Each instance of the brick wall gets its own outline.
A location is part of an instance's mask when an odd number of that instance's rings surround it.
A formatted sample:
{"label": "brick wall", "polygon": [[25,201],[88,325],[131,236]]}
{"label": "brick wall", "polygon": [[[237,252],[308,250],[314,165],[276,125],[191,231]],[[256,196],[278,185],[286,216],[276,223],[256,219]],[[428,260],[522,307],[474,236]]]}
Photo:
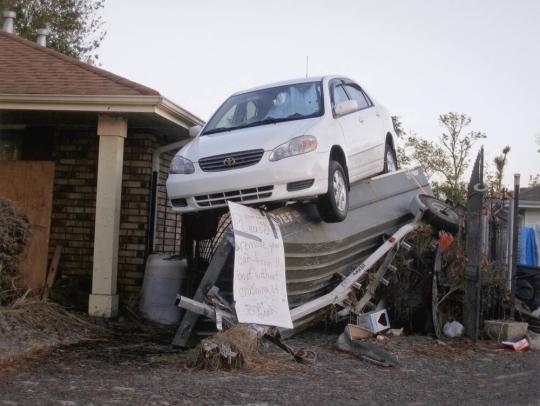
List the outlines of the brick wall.
{"label": "brick wall", "polygon": [[[64,249],[60,265],[62,274],[69,277],[91,278],[92,266],[97,173],[98,138],[95,127],[72,130],[57,130],[54,135],[53,148],[53,158],[56,162],[56,166],[51,227],[50,251],[51,255],[56,245],[62,245]],[[148,212],[150,205],[150,193],[152,170],[152,152],[161,142],[154,134],[134,134],[130,133],[125,141],[119,249],[118,278],[118,289],[122,304],[130,301],[140,291],[145,265],[146,247],[148,235]],[[171,241],[170,234],[175,228],[176,217],[164,212],[166,204],[164,186],[171,154],[164,154],[160,179],[160,200],[161,224],[167,232],[167,241]],[[169,219],[168,224],[164,224],[165,217]],[[179,237],[179,226],[177,232]]]}
{"label": "brick wall", "polygon": [[56,245],[63,245],[63,254],[61,258],[60,267],[62,274],[68,276],[76,276],[91,275],[92,265],[97,173],[97,162],[98,140],[95,128],[82,128],[75,130],[57,130],[54,135],[53,142],[53,158],[55,162],[55,176],[53,196],[53,205],[51,223],[50,250],[52,254]]}
{"label": "brick wall", "polygon": [[121,214],[119,250],[118,277],[119,291],[122,295],[121,299],[125,301],[129,300],[140,291],[145,267],[146,246],[148,235],[148,212],[150,205],[150,193],[152,170],[152,154],[157,145],[157,136],[150,134],[129,134],[126,140],[124,151],[124,159]]}

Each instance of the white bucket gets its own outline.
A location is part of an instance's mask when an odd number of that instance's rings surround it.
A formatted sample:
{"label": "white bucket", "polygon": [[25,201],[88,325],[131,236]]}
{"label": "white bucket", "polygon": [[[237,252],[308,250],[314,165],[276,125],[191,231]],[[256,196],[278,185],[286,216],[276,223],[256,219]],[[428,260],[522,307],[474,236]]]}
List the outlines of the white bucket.
{"label": "white bucket", "polygon": [[143,282],[139,307],[142,314],[146,319],[160,323],[170,325],[179,324],[182,310],[175,305],[176,296],[181,290],[183,282],[186,276],[186,270],[187,264],[185,259],[181,259],[165,254],[153,254],[148,257]]}

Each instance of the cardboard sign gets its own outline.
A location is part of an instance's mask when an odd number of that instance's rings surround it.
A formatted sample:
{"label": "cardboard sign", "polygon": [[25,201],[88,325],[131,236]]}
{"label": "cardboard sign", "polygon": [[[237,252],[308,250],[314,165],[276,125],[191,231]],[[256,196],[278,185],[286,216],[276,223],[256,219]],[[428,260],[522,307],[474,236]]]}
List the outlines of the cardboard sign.
{"label": "cardboard sign", "polygon": [[289,309],[286,284],[284,245],[278,224],[268,215],[256,209],[251,208],[232,202],[228,202],[235,236],[235,252],[233,290],[236,313],[240,323],[251,323],[288,328],[293,327]]}

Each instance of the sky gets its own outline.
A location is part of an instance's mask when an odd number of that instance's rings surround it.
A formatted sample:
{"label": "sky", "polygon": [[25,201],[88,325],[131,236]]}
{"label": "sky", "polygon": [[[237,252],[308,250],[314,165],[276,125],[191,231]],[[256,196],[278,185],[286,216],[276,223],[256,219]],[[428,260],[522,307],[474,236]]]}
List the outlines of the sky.
{"label": "sky", "polygon": [[189,0],[107,0],[103,14],[107,35],[99,51],[101,67],[157,90],[163,95],[205,120],[234,92],[255,86],[305,76],[307,56],[309,76],[336,74],[353,78],[394,115],[400,116],[406,130],[436,141],[442,132],[437,116],[452,111],[469,115],[472,119],[470,130],[485,132],[486,161],[491,161],[507,144],[511,147],[504,181],[510,185],[514,173],[521,173],[523,185],[531,174],[540,173],[540,153],[534,137],[540,133],[540,1],[534,0],[452,0],[326,0]]}

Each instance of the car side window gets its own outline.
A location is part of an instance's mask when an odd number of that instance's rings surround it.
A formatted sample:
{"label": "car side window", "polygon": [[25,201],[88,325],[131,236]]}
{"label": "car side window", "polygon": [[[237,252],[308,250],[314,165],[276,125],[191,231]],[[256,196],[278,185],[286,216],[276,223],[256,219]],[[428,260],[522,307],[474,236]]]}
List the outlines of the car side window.
{"label": "car side window", "polygon": [[362,91],[357,85],[348,83],[350,84],[348,84],[344,85],[345,88],[350,98],[357,101],[359,109],[364,109],[371,106],[370,102],[368,100]]}
{"label": "car side window", "polygon": [[349,98],[346,93],[344,89],[344,85],[339,81],[336,81],[332,88],[332,108],[334,109],[336,105],[337,105],[342,102],[349,100]]}

